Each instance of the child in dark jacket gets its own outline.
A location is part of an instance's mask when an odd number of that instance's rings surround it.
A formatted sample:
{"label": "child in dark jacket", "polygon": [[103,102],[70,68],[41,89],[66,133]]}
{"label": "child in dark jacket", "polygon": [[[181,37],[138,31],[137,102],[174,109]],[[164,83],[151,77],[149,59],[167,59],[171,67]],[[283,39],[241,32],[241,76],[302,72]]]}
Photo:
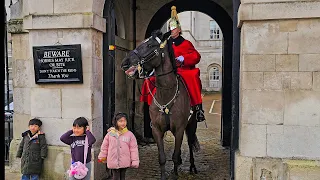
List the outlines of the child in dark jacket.
{"label": "child in dark jacket", "polygon": [[47,145],[46,141],[45,134],[40,131],[40,128],[42,124],[41,120],[34,118],[29,121],[29,130],[22,133],[22,140],[19,147],[16,157],[21,158],[21,170],[22,176],[21,180],[39,180],[39,177],[41,173],[43,165],[43,161],[47,156]]}
{"label": "child in dark jacket", "polygon": [[[78,161],[84,163],[84,155],[85,139],[86,135],[88,139],[88,147],[86,163],[86,167],[88,168],[88,172],[86,176],[83,180],[90,180],[91,170],[91,150],[92,146],[96,141],[95,137],[93,135],[90,131],[89,125],[87,119],[83,117],[79,117],[74,121],[72,130],[67,131],[67,132],[60,137],[60,140],[64,143],[68,145],[70,145],[71,148],[72,164]],[[70,176],[70,180],[74,180],[75,178]]]}

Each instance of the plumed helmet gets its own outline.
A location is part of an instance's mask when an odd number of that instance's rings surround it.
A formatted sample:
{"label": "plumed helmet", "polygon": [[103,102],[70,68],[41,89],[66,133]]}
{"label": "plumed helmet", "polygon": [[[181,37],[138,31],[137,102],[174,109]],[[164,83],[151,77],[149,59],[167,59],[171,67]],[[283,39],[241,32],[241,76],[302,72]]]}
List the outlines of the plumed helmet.
{"label": "plumed helmet", "polygon": [[176,9],[176,6],[172,6],[171,9],[171,17],[169,21],[169,29],[172,30],[176,28],[180,28],[181,31],[181,26],[179,21]]}

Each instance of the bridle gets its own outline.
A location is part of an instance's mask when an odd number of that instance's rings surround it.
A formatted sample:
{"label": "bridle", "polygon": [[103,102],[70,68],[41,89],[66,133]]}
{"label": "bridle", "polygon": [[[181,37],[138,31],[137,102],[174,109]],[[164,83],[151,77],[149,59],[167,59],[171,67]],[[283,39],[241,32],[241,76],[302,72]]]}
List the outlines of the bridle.
{"label": "bridle", "polygon": [[[137,49],[134,49],[133,52],[138,58],[139,60],[136,66],[138,69],[139,78],[143,78],[150,81],[150,83],[152,83],[150,80],[151,73],[145,72],[143,67],[145,66],[143,65],[161,54],[161,61],[163,64],[165,53],[164,55],[163,49],[166,45],[167,41],[166,41],[162,43],[160,39],[156,36],[155,38],[159,44],[158,48],[157,48],[150,53],[144,57],[142,57],[139,53]],[[149,93],[147,94],[151,94],[155,104],[159,109],[159,111],[166,115],[166,121],[168,121],[170,109],[173,105],[174,104],[179,93],[179,87],[178,76],[176,76],[176,82],[175,87],[176,85],[176,90],[174,95],[173,98],[163,105],[158,102],[155,97],[151,91],[148,83],[147,82],[147,86]],[[166,73],[158,75],[154,75],[157,77],[166,75],[171,73],[175,71],[172,67],[172,70]],[[149,39],[153,37],[149,37],[144,43],[148,41]],[[171,89],[174,87],[171,87],[167,89]],[[155,84],[153,84],[153,85],[158,88]],[[171,104],[171,107],[168,106]],[[162,89],[166,89],[168,88],[164,88]]]}
{"label": "bridle", "polygon": [[[138,58],[139,60],[137,64],[135,65],[138,69],[139,78],[143,79],[148,78],[152,76],[152,73],[148,73],[148,72],[144,70],[144,64],[145,64],[154,58],[159,56],[161,53],[161,63],[163,60],[164,56],[164,52],[162,52],[162,50],[164,47],[166,42],[164,43],[162,43],[160,39],[157,37],[154,38],[156,39],[159,44],[158,48],[157,48],[150,53],[143,57],[140,55],[137,49],[134,49],[133,52]],[[162,74],[158,75],[154,75],[157,77],[162,76],[169,74],[173,72],[173,70],[172,71]],[[153,37],[150,37],[143,42],[144,43],[145,43],[151,39]]]}

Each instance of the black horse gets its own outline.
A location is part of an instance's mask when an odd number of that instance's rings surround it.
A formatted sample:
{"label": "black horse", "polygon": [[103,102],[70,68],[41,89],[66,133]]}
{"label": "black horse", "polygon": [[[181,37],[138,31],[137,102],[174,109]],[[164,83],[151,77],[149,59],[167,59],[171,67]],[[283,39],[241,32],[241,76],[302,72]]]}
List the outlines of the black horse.
{"label": "black horse", "polygon": [[183,140],[184,130],[186,132],[190,154],[190,173],[198,173],[194,163],[193,151],[198,151],[200,146],[196,135],[197,121],[195,117],[195,113],[192,113],[191,109],[189,96],[185,85],[182,79],[176,73],[176,68],[174,56],[173,54],[172,43],[167,41],[163,34],[158,30],[153,32],[151,37],[143,41],[137,48],[132,51],[130,51],[126,58],[123,59],[121,67],[129,77],[138,78],[148,78],[148,74],[153,70],[156,78],[155,85],[157,89],[156,93],[153,97],[153,101],[149,109],[152,125],[152,132],[158,147],[159,161],[161,169],[161,179],[165,179],[165,167],[166,159],[164,151],[164,145],[163,138],[166,131],[170,130],[175,138],[175,146],[172,158],[174,165],[174,174],[177,179],[178,175],[178,166],[182,164],[181,153],[181,145]]}

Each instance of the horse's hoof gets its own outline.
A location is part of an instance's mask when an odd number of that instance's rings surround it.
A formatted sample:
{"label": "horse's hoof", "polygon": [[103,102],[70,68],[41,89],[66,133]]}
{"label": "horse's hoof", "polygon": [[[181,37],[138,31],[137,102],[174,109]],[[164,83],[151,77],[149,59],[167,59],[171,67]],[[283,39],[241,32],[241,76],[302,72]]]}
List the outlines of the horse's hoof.
{"label": "horse's hoof", "polygon": [[179,178],[178,174],[174,174],[173,177],[174,180],[178,180],[178,176]]}
{"label": "horse's hoof", "polygon": [[197,174],[198,174],[198,172],[195,166],[194,169],[194,173]]}
{"label": "horse's hoof", "polygon": [[195,166],[194,167],[190,167],[190,171],[189,169],[190,174],[194,174],[192,173],[198,174],[198,172]]}

